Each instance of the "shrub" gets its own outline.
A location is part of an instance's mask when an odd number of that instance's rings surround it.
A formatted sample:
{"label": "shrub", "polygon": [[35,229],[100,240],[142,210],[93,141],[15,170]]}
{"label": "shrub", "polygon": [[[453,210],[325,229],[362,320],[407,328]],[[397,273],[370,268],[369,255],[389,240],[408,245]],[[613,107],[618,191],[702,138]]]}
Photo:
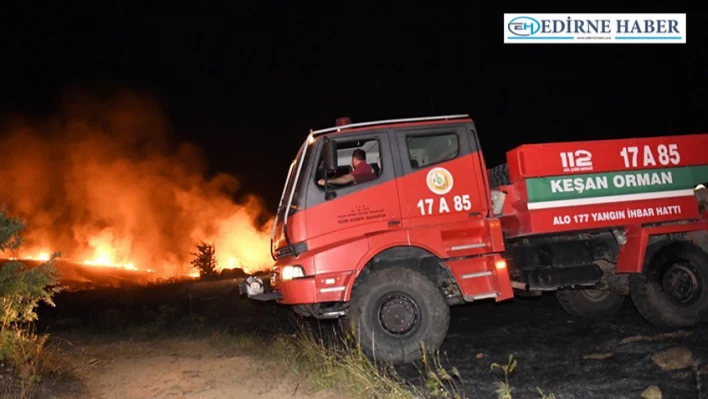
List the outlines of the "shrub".
{"label": "shrub", "polygon": [[216,267],[217,263],[215,255],[215,246],[212,244],[208,244],[203,242],[197,245],[198,252],[191,254],[195,257],[190,263],[199,271],[200,277],[213,277],[217,275]]}
{"label": "shrub", "polygon": [[10,261],[0,268],[0,332],[15,331],[20,330],[29,323],[37,320],[36,308],[41,301],[53,306],[52,296],[60,289],[56,286],[57,282],[56,271],[52,260],[35,268],[29,268],[17,261]]}
{"label": "shrub", "polygon": [[[30,268],[17,261],[9,261],[0,267],[0,361],[4,361],[13,366],[17,375],[22,378],[34,377],[39,363],[39,357],[42,353],[47,336],[38,336],[32,332],[32,324],[37,318],[36,308],[42,301],[53,307],[53,295],[60,290],[54,261],[59,254],[55,254],[49,261],[39,266]],[[0,250],[16,249],[21,245],[22,241],[20,234],[25,225],[18,219],[9,217],[3,207],[0,211]]]}

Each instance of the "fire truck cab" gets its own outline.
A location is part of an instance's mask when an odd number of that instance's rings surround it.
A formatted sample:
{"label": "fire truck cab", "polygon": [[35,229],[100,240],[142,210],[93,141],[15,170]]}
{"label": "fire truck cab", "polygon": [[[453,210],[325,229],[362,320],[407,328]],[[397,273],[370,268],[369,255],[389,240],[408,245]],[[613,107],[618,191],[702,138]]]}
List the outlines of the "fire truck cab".
{"label": "fire truck cab", "polygon": [[[707,135],[682,136],[678,146],[672,143],[661,160],[682,157],[675,170],[655,172],[669,190],[652,197],[645,188],[629,187],[626,179],[617,192],[601,191],[614,177],[595,173],[616,173],[614,162],[596,158],[592,166],[584,149],[576,152],[577,143],[555,143],[538,152],[534,146],[508,152],[508,164],[487,170],[474,123],[467,114],[354,123],[345,118],[338,120],[336,127],[310,132],[291,164],[273,225],[271,250],[274,261],[268,291],[263,281],[253,276],[242,283],[241,292],[256,300],[273,300],[292,307],[300,316],[344,320],[343,326],[354,330],[363,350],[372,357],[393,362],[408,362],[422,358],[421,343],[430,351],[439,348],[448,332],[449,306],[482,300],[505,301],[519,295],[539,295],[544,291],[555,291],[561,306],[572,315],[595,318],[615,312],[629,294],[644,317],[662,327],[686,327],[708,318],[708,225],[692,189],[708,179],[708,167],[700,149],[708,148]],[[363,149],[376,177],[369,181],[340,185],[330,184],[331,180],[352,172],[352,152]],[[586,201],[570,192],[582,182],[586,190],[598,189],[600,194]],[[615,143],[596,141],[590,147],[615,152]],[[564,174],[570,176],[570,182],[551,180]],[[644,181],[645,176],[636,175],[633,182]],[[623,208],[634,201],[629,214]],[[557,193],[560,202],[551,201]]]}

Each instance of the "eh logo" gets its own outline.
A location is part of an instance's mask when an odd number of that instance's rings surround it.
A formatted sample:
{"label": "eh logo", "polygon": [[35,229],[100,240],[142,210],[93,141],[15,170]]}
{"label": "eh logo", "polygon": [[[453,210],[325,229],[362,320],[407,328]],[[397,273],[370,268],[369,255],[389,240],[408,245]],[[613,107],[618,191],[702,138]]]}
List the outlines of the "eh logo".
{"label": "eh logo", "polygon": [[511,20],[508,25],[508,30],[513,34],[517,36],[530,36],[535,34],[540,31],[541,25],[536,19],[530,17],[522,16],[521,17],[517,17]]}

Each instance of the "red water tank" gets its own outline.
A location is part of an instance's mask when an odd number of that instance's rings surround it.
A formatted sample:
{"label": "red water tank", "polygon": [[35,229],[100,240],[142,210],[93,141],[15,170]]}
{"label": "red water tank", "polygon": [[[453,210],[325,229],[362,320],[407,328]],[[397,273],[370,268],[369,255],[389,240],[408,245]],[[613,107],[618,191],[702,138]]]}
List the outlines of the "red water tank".
{"label": "red water tank", "polygon": [[336,120],[336,125],[334,126],[341,126],[351,124],[351,119],[348,117],[341,117]]}

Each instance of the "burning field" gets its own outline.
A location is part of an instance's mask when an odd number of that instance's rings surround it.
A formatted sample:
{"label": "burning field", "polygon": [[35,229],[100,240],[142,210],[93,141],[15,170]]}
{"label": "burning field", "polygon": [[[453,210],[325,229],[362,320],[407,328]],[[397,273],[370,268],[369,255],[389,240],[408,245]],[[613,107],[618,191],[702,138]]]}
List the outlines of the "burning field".
{"label": "burning field", "polygon": [[67,95],[59,114],[42,121],[29,121],[17,116],[1,127],[0,146],[4,151],[3,166],[0,170],[0,197],[11,215],[20,217],[26,224],[21,249],[14,253],[5,252],[4,256],[30,262],[46,260],[55,252],[61,253],[64,272],[73,269],[86,275],[118,273],[123,278],[138,280],[180,278],[194,276],[195,270],[190,264],[198,242],[212,243],[216,250],[217,270],[240,268],[251,274],[269,267],[269,235],[271,220],[260,197],[241,192],[236,176],[222,174],[208,177],[206,163],[199,148],[190,143],[175,144],[167,119],[155,101],[128,92],[108,101],[78,94]]}

